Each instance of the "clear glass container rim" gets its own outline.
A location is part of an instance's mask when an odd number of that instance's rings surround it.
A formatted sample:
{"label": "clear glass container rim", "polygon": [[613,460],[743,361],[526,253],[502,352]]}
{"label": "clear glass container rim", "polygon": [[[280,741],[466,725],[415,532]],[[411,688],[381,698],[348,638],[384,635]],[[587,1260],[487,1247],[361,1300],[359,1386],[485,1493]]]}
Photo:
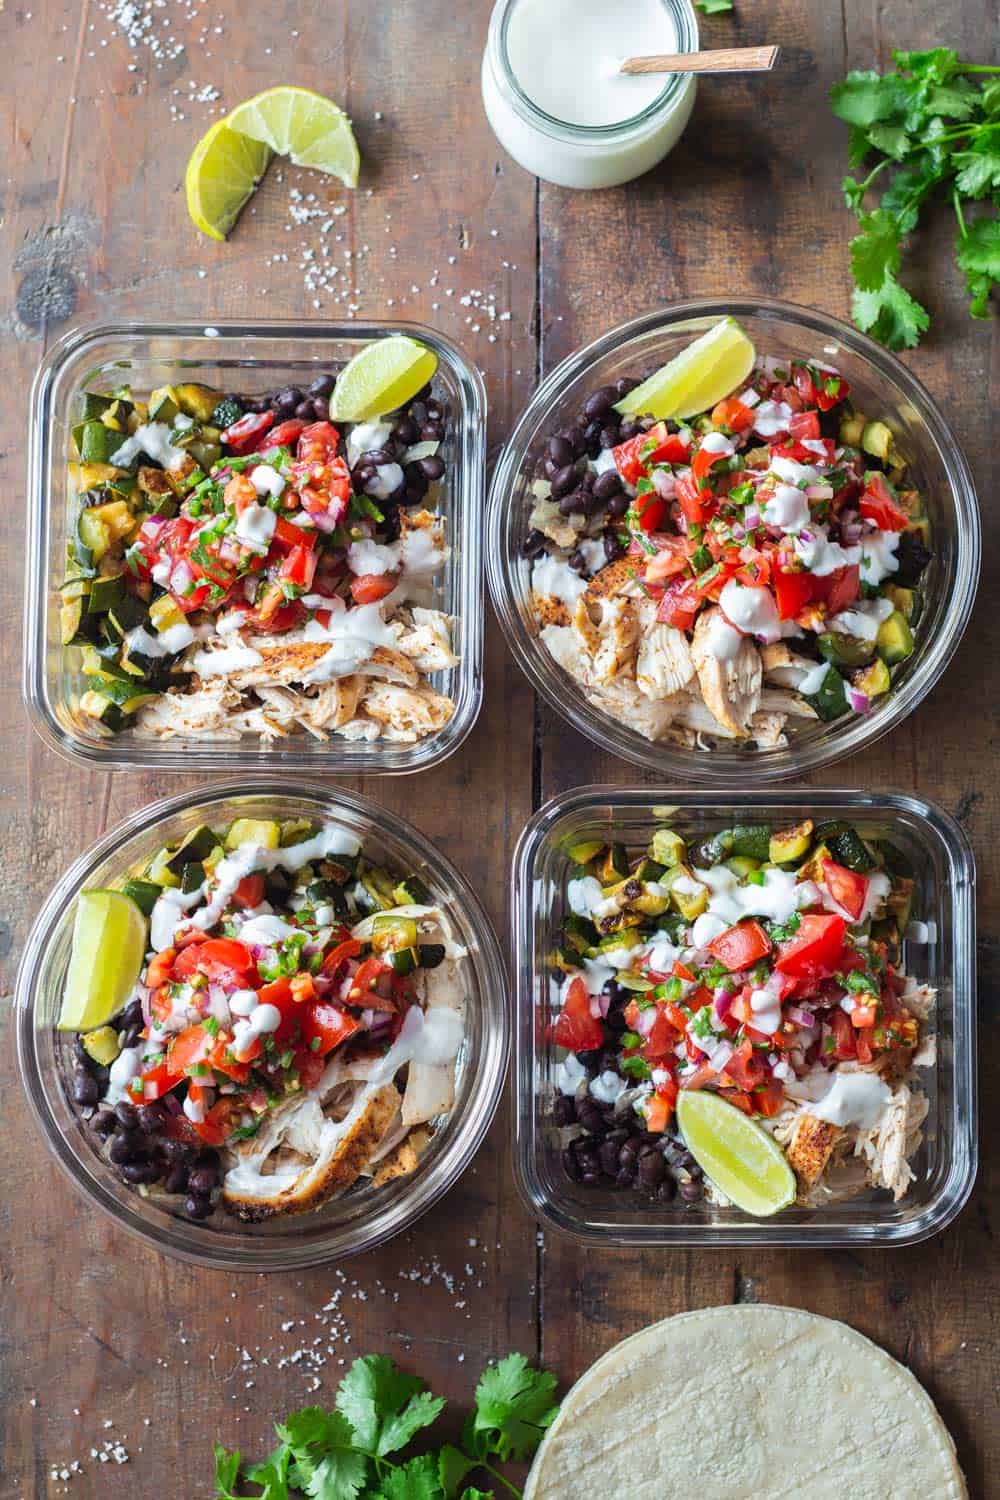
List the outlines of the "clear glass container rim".
{"label": "clear glass container rim", "polygon": [[[974,1187],[978,1165],[976,960],[975,943],[975,860],[969,839],[960,824],[937,802],[902,791],[863,792],[851,788],[794,786],[752,791],[734,786],[698,792],[686,786],[591,784],[553,795],[528,821],[515,848],[511,866],[510,921],[515,1012],[513,1077],[515,1093],[513,1171],[518,1192],[529,1210],[560,1232],[582,1243],[654,1248],[760,1245],[895,1247],[922,1242],[945,1229],[965,1206]],[[799,1228],[776,1219],[684,1228],[665,1234],[652,1225],[645,1231],[583,1225],[541,1199],[526,1171],[538,1097],[530,1083],[530,1066],[538,1045],[534,1024],[534,987],[531,961],[535,921],[533,903],[536,855],[555,825],[574,815],[621,806],[639,809],[663,806],[688,811],[725,811],[735,806],[800,807],[804,804],[832,810],[903,811],[934,828],[952,862],[950,897],[954,921],[955,1037],[953,1110],[961,1128],[945,1184],[936,1199],[914,1224],[887,1228],[876,1224]],[[959,1009],[958,992],[962,992],[966,1003]],[[531,1087],[531,1098],[522,1098],[523,1089]]]}
{"label": "clear glass container rim", "polygon": [[[510,61],[508,46],[508,34],[511,16],[519,0],[498,0],[491,15],[487,44],[487,60],[496,83],[519,114],[530,124],[555,138],[572,140],[582,145],[600,146],[619,142],[635,133],[655,119],[677,98],[688,83],[689,75],[675,73],[669,75],[663,89],[643,110],[628,118],[610,125],[588,126],[562,120],[541,109],[522,89]],[[677,26],[677,54],[696,51],[699,44],[697,23],[689,0],[660,0]]]}
{"label": "clear glass container rim", "polygon": [[[487,505],[486,572],[492,600],[510,650],[532,684],[561,716],[594,742],[612,747],[613,753],[662,775],[688,776],[713,785],[725,785],[743,773],[758,783],[779,780],[829,765],[885,736],[912,712],[937,683],[960,642],[972,613],[981,567],[981,522],[976,490],[967,459],[932,397],[916,376],[889,351],[836,317],[778,299],[731,296],[672,301],[615,327],[566,357],[542,380],[501,450],[492,478]],[[945,622],[914,671],[871,719],[860,715],[835,734],[818,737],[810,744],[762,752],[737,765],[731,751],[702,753],[688,771],[678,748],[661,742],[644,742],[592,705],[526,630],[515,604],[511,567],[518,561],[506,553],[505,527],[519,468],[543,412],[573,380],[624,343],[688,319],[729,316],[738,318],[761,316],[795,322],[821,337],[837,341],[899,387],[914,407],[946,463],[956,515],[956,568]]]}
{"label": "clear glass container rim", "polygon": [[[509,1058],[511,1031],[506,964],[493,924],[468,879],[446,855],[411,823],[362,794],[301,776],[261,776],[222,781],[158,799],[129,814],[76,857],[48,894],[32,924],[18,968],[14,1001],[19,1076],[32,1114],[49,1151],[77,1190],[125,1231],[173,1257],[211,1269],[280,1271],[320,1265],[372,1248],[408,1228],[458,1182],[482,1144],[502,1096]],[[138,1212],[113,1200],[93,1173],[82,1171],[79,1158],[51,1115],[35,1054],[34,995],[51,942],[68,906],[90,873],[131,838],[149,832],[174,815],[228,801],[261,797],[279,802],[292,797],[324,803],[335,818],[338,806],[407,844],[431,867],[445,872],[450,888],[479,944],[478,981],[483,997],[499,996],[484,1025],[485,1057],[476,1060],[478,1081],[469,1098],[468,1115],[444,1157],[427,1172],[413,1174],[411,1190],[373,1230],[362,1224],[350,1226],[351,1241],[328,1249],[316,1244],[297,1250],[286,1242],[258,1241],[245,1246],[220,1241],[196,1247],[184,1240],[184,1220],[178,1228],[145,1224]]]}

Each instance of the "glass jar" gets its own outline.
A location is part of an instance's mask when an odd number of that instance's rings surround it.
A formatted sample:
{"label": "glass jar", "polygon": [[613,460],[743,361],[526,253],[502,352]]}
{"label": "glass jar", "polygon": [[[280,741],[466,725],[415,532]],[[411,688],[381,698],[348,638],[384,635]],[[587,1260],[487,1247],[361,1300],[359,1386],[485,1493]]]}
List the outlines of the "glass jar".
{"label": "glass jar", "polygon": [[[508,44],[511,19],[521,0],[497,0],[492,14],[482,66],[482,95],[487,118],[499,142],[525,170],[556,185],[580,189],[604,188],[627,182],[652,168],[673,148],[687,124],[695,100],[696,84],[693,74],[664,75],[663,88],[641,112],[610,125],[577,125],[554,117],[528,98],[513,69]],[[675,52],[683,54],[699,50],[697,22],[689,0],[660,0],[676,34]],[[625,36],[613,7],[609,7],[609,35]],[[550,51],[553,67],[558,65],[558,37],[553,37]],[[632,48],[642,50],[640,36]]]}

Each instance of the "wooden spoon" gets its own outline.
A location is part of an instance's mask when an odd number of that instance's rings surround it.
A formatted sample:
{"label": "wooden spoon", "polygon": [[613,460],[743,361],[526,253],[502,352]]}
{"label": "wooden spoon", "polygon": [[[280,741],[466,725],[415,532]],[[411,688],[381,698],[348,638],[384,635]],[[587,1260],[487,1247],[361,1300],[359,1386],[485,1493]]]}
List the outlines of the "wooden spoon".
{"label": "wooden spoon", "polygon": [[765,71],[773,69],[780,55],[780,47],[776,45],[712,50],[683,54],[671,54],[631,57],[621,63],[620,72],[627,74],[641,74],[665,72],[682,73],[731,73]]}

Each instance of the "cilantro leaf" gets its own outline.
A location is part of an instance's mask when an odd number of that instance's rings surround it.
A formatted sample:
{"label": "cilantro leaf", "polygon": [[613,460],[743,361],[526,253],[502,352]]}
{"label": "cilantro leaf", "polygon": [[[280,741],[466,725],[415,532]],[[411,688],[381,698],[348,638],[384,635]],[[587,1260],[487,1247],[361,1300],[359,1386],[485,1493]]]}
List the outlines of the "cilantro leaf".
{"label": "cilantro leaf", "polygon": [[449,1443],[441,1448],[438,1458],[439,1480],[447,1500],[452,1500],[457,1493],[459,1486],[473,1468],[477,1466],[476,1461]]}
{"label": "cilantro leaf", "polygon": [[421,1455],[410,1460],[404,1465],[388,1472],[381,1480],[376,1500],[445,1500],[445,1492],[440,1483],[437,1463],[433,1455]]}
{"label": "cilantro leaf", "polygon": [[931,159],[927,157],[915,157],[910,164],[897,170],[882,195],[880,207],[896,218],[901,236],[907,234],[916,226],[920,204],[933,192],[939,180],[936,169]]}
{"label": "cilantro leaf", "polygon": [[857,289],[852,298],[852,313],[859,328],[867,332],[891,349],[913,348],[929,325],[929,317],[926,311],[891,274],[887,274],[882,286],[873,290]]}
{"label": "cilantro leaf", "polygon": [[239,1451],[230,1452],[217,1442],[213,1446],[215,1461],[216,1500],[235,1500],[231,1492],[238,1481],[241,1464],[241,1456]]}
{"label": "cilantro leaf", "polygon": [[284,1423],[275,1424],[278,1436],[290,1451],[293,1462],[288,1474],[290,1482],[313,1500],[354,1500],[367,1478],[368,1457],[358,1448],[351,1422],[338,1411],[328,1412],[319,1407],[309,1407],[290,1413]]}
{"label": "cilantro leaf", "polygon": [[990,276],[995,281],[1000,281],[1000,218],[993,217],[979,220],[969,226],[965,235],[960,238],[957,251],[958,265],[968,273]]}
{"label": "cilantro leaf", "polygon": [[264,1460],[246,1467],[245,1477],[253,1483],[263,1486],[263,1492],[258,1500],[288,1500],[288,1485],[287,1481],[290,1453],[287,1447],[281,1447]]}
{"label": "cilantro leaf", "polygon": [[833,113],[848,124],[868,129],[877,122],[889,118],[896,110],[898,96],[893,75],[883,76],[874,71],[853,71],[841,82],[834,84],[830,91]]}
{"label": "cilantro leaf", "polygon": [[998,134],[998,149],[983,148],[955,153],[956,164],[961,164],[961,169],[955,179],[955,185],[962,194],[975,198],[984,196],[993,189],[1000,189],[1000,134]]}
{"label": "cilantro leaf", "polygon": [[354,1449],[340,1448],[317,1460],[309,1453],[298,1457],[290,1474],[293,1483],[312,1500],[356,1500],[366,1482],[368,1471],[368,1458]]}
{"label": "cilantro leaf", "polygon": [[383,1457],[402,1448],[421,1429],[434,1422],[446,1403],[428,1392],[423,1381],[400,1371],[389,1357],[372,1355],[356,1360],[338,1388],[336,1403],[338,1410],[354,1430],[359,1447]]}
{"label": "cilantro leaf", "polygon": [[697,7],[704,15],[711,15],[725,12],[729,12],[733,10],[733,0],[694,0]]}
{"label": "cilantro leaf", "polygon": [[960,68],[960,62],[958,56],[952,49],[943,47],[921,51],[910,51],[894,50],[893,59],[899,69],[932,82],[944,83]]}
{"label": "cilantro leaf", "polygon": [[479,1457],[492,1452],[504,1459],[509,1457],[523,1459],[533,1453],[559,1408],[555,1400],[556,1378],[550,1373],[533,1369],[522,1354],[513,1353],[483,1372],[475,1393],[476,1411],[470,1425]]}
{"label": "cilantro leaf", "polygon": [[893,159],[901,161],[905,157],[911,146],[911,141],[906,129],[900,125],[875,123],[868,132],[868,139],[873,147]]}
{"label": "cilantro leaf", "polygon": [[881,287],[887,275],[895,275],[900,265],[900,235],[897,223],[889,213],[881,208],[872,213],[860,215],[859,221],[862,232],[850,242],[850,256],[853,275],[858,287],[866,291],[872,291]]}

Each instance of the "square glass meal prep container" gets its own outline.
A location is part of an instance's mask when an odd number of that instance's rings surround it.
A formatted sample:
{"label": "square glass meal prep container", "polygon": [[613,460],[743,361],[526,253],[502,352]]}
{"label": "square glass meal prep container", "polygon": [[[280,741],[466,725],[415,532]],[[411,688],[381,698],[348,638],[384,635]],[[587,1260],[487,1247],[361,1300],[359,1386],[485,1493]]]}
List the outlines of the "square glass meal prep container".
{"label": "square glass meal prep container", "polygon": [[[124,323],[73,330],[54,346],[38,370],[30,400],[28,496],[28,546],[24,628],[24,692],[32,723],[48,744],[77,762],[120,770],[140,766],[179,771],[289,768],[345,774],[407,773],[424,769],[444,759],[461,744],[475,721],[482,700],[482,537],[486,398],[481,376],[452,343],[434,331],[414,324],[253,321],[206,324]],[[454,699],[456,712],[442,729],[413,745],[347,741],[334,734],[324,743],[305,733],[266,745],[251,735],[238,742],[142,739],[131,729],[107,738],[78,708],[82,687],[77,652],[60,644],[58,585],[64,575],[68,532],[75,506],[67,469],[79,395],[89,386],[107,389],[129,382],[139,393],[180,380],[201,382],[248,394],[263,393],[285,384],[304,384],[355,354],[364,344],[393,333],[418,338],[438,355],[433,391],[448,403],[451,423],[441,452],[448,466],[435,499],[452,552],[444,571],[436,576],[436,606],[455,619],[453,642],[459,665],[429,678],[436,690]]]}
{"label": "square glass meal prep container", "polygon": [[[970,1195],[977,1164],[975,935],[975,874],[972,852],[959,825],[935,804],[908,794],[801,789],[755,795],[742,792],[596,786],[555,797],[532,818],[519,843],[512,868],[513,970],[516,976],[515,1077],[515,1177],[529,1209],[545,1223],[585,1243],[626,1246],[713,1245],[901,1245],[923,1240],[950,1224]],[[913,920],[925,924],[927,942],[906,940],[903,959],[910,974],[936,986],[937,1062],[916,1074],[931,1103],[922,1144],[912,1162],[917,1178],[899,1204],[881,1190],[816,1208],[793,1206],[768,1219],[754,1219],[734,1208],[654,1203],[638,1193],[572,1183],[560,1160],[560,1135],[551,1118],[555,1067],[565,1052],[547,1039],[548,1026],[558,1009],[558,992],[547,963],[566,913],[566,885],[573,867],[566,848],[583,839],[619,840],[632,847],[647,844],[654,827],[666,820],[688,839],[743,822],[786,827],[806,819],[848,818],[864,836],[890,839],[910,862],[915,880]]]}

